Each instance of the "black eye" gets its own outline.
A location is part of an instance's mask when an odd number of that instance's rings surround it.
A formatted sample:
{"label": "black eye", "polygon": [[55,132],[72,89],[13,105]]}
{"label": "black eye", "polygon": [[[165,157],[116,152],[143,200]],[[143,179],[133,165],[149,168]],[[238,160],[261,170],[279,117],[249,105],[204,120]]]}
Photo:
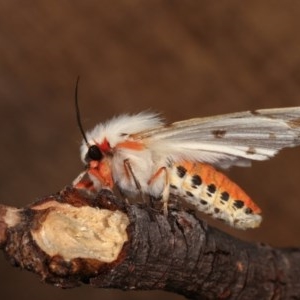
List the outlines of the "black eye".
{"label": "black eye", "polygon": [[100,150],[97,145],[93,145],[88,148],[87,157],[88,159],[100,161],[103,157],[103,155],[101,151]]}

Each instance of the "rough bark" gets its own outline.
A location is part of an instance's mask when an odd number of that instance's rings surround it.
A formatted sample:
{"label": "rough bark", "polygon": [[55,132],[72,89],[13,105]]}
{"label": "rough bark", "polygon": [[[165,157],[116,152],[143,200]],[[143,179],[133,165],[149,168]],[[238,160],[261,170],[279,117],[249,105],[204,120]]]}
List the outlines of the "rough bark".
{"label": "rough bark", "polygon": [[115,288],[125,290],[164,290],[181,294],[190,299],[299,299],[300,291],[299,274],[300,249],[276,249],[267,245],[246,243],[210,227],[191,213],[181,210],[170,210],[167,217],[156,210],[138,205],[130,205],[119,200],[107,191],[103,191],[95,198],[91,198],[75,189],[67,188],[62,192],[45,198],[23,209],[4,206],[0,206],[0,245],[11,264],[36,273],[46,282],[64,288],[77,286],[84,283],[101,288]]}

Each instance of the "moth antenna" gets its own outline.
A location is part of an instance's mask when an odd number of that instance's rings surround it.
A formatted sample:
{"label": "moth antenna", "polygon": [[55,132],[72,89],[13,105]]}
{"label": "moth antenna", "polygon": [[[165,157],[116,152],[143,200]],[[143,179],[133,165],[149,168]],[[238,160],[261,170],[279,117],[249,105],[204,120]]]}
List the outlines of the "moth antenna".
{"label": "moth antenna", "polygon": [[77,124],[83,137],[83,138],[87,145],[89,145],[89,144],[86,137],[82,124],[81,120],[79,107],[78,100],[78,89],[80,76],[78,76],[76,81],[75,92],[75,106],[76,114]]}

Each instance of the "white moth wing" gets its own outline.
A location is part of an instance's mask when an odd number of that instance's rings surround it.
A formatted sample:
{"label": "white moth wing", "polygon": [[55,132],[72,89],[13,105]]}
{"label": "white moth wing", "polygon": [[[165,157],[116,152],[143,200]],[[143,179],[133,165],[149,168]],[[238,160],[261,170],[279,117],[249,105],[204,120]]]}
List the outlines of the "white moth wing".
{"label": "white moth wing", "polygon": [[225,168],[235,165],[244,166],[249,166],[252,160],[265,160],[271,158],[279,151],[284,148],[300,145],[300,107],[292,107],[290,108],[266,109],[221,115],[210,117],[192,119],[173,123],[169,125],[161,125],[130,136],[133,140],[142,140],[155,153],[160,153],[168,159],[175,161],[186,159],[214,164],[220,167]]}

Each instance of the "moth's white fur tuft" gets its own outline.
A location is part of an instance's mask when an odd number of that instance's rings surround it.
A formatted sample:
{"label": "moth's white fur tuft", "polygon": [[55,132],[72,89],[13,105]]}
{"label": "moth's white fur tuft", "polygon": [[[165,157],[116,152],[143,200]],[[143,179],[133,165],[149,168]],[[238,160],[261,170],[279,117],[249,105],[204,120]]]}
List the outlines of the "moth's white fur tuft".
{"label": "moth's white fur tuft", "polygon": [[[115,117],[103,123],[97,125],[90,131],[86,132],[86,137],[89,145],[93,145],[96,143],[100,144],[106,138],[112,148],[117,144],[127,139],[129,135],[158,127],[163,124],[162,119],[159,115],[155,113],[146,112],[142,112],[134,115],[124,114]],[[85,156],[87,152],[87,146],[84,140],[81,147],[81,157],[84,162]]]}

